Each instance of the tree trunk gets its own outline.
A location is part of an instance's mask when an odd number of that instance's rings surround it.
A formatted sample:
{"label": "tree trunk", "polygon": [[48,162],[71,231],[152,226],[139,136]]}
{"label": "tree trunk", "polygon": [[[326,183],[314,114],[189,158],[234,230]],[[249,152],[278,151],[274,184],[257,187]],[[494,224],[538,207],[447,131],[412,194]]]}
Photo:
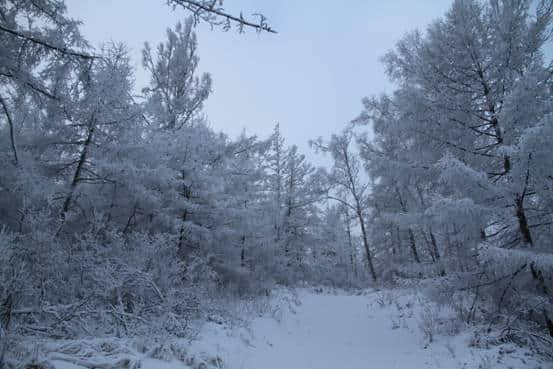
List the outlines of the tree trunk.
{"label": "tree trunk", "polygon": [[[535,262],[530,263],[530,270],[533,278],[536,282],[537,286],[546,297],[551,302],[552,298],[551,293],[541,270],[538,269]],[[550,336],[553,337],[553,319],[549,316],[546,308],[543,308],[542,312],[544,317],[545,322]]]}
{"label": "tree trunk", "polygon": [[18,157],[17,150],[15,142],[14,127],[14,123],[11,115],[8,109],[8,107],[5,101],[1,95],[0,98],[0,103],[2,106],[5,114],[9,129],[10,144],[11,146],[14,158],[14,163],[17,167],[18,163]]}
{"label": "tree trunk", "polygon": [[435,255],[436,261],[439,261],[440,259],[440,255],[435,236],[432,230],[430,230],[429,233],[434,255]]}
{"label": "tree trunk", "polygon": [[[433,232],[431,228],[429,232],[434,255],[436,259],[436,263],[439,263],[441,258],[434,233]],[[440,273],[441,277],[446,275],[446,271],[444,266],[442,265],[439,267],[441,268]]]}
{"label": "tree trunk", "polygon": [[78,160],[76,169],[71,182],[69,191],[64,201],[61,214],[60,213],[61,222],[60,226],[56,234],[57,235],[59,234],[65,222],[67,213],[71,205],[75,191],[78,186],[79,182],[81,178],[81,173],[88,157],[88,151],[92,141],[94,133],[95,125],[95,119],[94,114],[90,120],[88,129],[88,133]]}
{"label": "tree trunk", "polygon": [[518,197],[515,201],[516,211],[516,215],[518,222],[519,227],[519,231],[522,237],[524,244],[531,246],[533,245],[533,241],[530,230],[525,212],[523,207],[524,197]]}
{"label": "tree trunk", "polygon": [[[188,209],[184,208],[181,218],[182,223],[181,228],[179,233],[178,246],[178,251],[180,255],[184,260],[185,256],[184,248],[185,232],[185,224],[187,220],[188,213]],[[190,187],[185,184],[186,173],[183,169],[181,173],[182,175],[182,180],[183,182],[181,195],[186,199],[189,200],[191,196],[191,191]]]}
{"label": "tree trunk", "polygon": [[[401,256],[402,249],[401,232],[399,226],[396,226],[397,244],[397,250],[395,250],[394,254],[395,256],[397,252],[398,257],[399,256]],[[397,258],[396,260],[393,261],[397,261]]]}
{"label": "tree trunk", "polygon": [[2,369],[5,367],[4,359],[5,361],[5,354],[7,350],[9,336],[10,324],[12,316],[13,302],[13,297],[11,292],[0,307],[0,369]]}
{"label": "tree trunk", "polygon": [[433,248],[428,236],[425,231],[423,231],[421,232],[428,250],[428,251],[433,263],[436,263],[437,261],[436,257],[435,257]]}
{"label": "tree trunk", "polygon": [[[421,263],[416,246],[416,244],[414,234],[411,228],[408,228],[409,239],[410,241],[410,245],[414,258],[417,263]],[[403,200],[400,193],[399,188],[396,187],[396,194],[397,192],[399,202],[403,212],[407,214],[407,208],[406,204]]]}
{"label": "tree trunk", "polygon": [[410,227],[408,230],[410,245],[415,261],[420,264],[421,263],[416,246],[416,244],[414,234]]}
{"label": "tree trunk", "polygon": [[246,236],[247,235],[243,234],[241,240],[242,245],[240,255],[240,264],[242,268],[244,268],[246,267],[245,256],[245,244]]}
{"label": "tree trunk", "polygon": [[349,215],[347,211],[347,209],[345,215],[345,220],[348,239],[348,243],[350,255],[350,260],[352,271],[354,277],[357,277],[357,273],[355,265],[354,253],[354,249],[353,247],[351,231]]}
{"label": "tree trunk", "polygon": [[369,245],[368,240],[368,238],[362,214],[359,208],[358,209],[357,213],[359,220],[362,234],[362,238],[365,249],[367,255],[367,259],[368,267],[374,282],[378,281],[377,280],[377,278],[373,263]]}

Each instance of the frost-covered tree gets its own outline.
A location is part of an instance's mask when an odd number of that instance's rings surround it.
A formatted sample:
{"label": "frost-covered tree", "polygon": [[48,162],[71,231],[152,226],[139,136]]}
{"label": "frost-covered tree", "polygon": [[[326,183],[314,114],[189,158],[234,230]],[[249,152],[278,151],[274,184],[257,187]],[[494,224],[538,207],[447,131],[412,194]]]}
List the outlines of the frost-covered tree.
{"label": "frost-covered tree", "polygon": [[[197,42],[193,27],[198,20],[225,27],[225,22],[270,31],[263,17],[257,25],[241,17],[233,17],[221,8],[221,3],[178,1],[169,4],[192,11],[193,18],[167,32],[167,40],[154,51],[146,44],[143,54],[143,65],[152,78],[139,98],[135,96],[133,71],[125,46],[113,44],[94,51],[79,33],[79,23],[68,16],[63,0],[0,1],[0,245],[0,367],[15,367],[13,352],[26,356],[26,347],[18,345],[29,336],[68,338],[105,335],[120,336],[169,334],[180,336],[187,333],[189,319],[198,318],[216,306],[199,304],[209,295],[226,291],[238,295],[266,293],[275,276],[274,259],[283,244],[275,243],[273,226],[280,213],[275,216],[272,180],[267,158],[268,142],[244,135],[234,141],[209,127],[201,109],[212,88],[209,74],[198,75]],[[308,167],[303,157],[294,150],[294,166],[285,168],[287,150],[282,147],[280,204],[298,205],[307,186],[299,168]],[[287,198],[284,183],[288,168],[295,174]],[[303,233],[314,233],[312,226],[301,222]]]}
{"label": "frost-covered tree", "polygon": [[324,209],[318,215],[318,224],[316,227],[317,233],[314,235],[315,241],[311,247],[308,262],[316,275],[316,280],[320,283],[325,283],[336,286],[353,286],[364,283],[358,272],[358,263],[357,258],[358,250],[362,247],[359,242],[360,238],[353,234],[351,225],[352,221],[349,214],[349,209],[338,203],[326,204]]}
{"label": "frost-covered tree", "polygon": [[[87,52],[87,44],[80,34],[78,28],[78,23],[67,16],[63,1],[43,0],[41,1],[5,1],[0,4],[1,13],[0,22],[0,42],[2,46],[2,57],[0,61],[0,138],[2,144],[0,165],[3,175],[0,181],[2,209],[0,216],[4,222],[16,227],[27,214],[26,208],[36,203],[37,207],[48,195],[44,196],[39,193],[40,184],[32,179],[47,174],[42,171],[36,156],[28,155],[26,147],[36,148],[37,141],[48,128],[50,117],[57,122],[64,118],[65,108],[73,105],[73,98],[70,94],[69,86],[73,86],[90,68],[96,58]],[[42,190],[51,194],[52,188],[46,185]]]}
{"label": "frost-covered tree", "polygon": [[367,203],[370,190],[370,184],[363,170],[362,164],[355,150],[354,143],[354,135],[352,129],[346,129],[341,134],[332,136],[328,144],[324,144],[321,140],[313,143],[316,147],[324,152],[330,153],[333,161],[332,166],[328,175],[328,180],[330,189],[329,198],[338,202],[352,211],[356,218],[360,231],[367,262],[368,269],[374,282],[378,279],[373,259],[373,252],[371,248],[368,229],[368,221],[371,210]]}
{"label": "frost-covered tree", "polygon": [[315,168],[307,162],[305,156],[298,153],[298,147],[294,145],[288,149],[284,171],[283,195],[282,226],[284,237],[283,243],[284,253],[284,257],[288,265],[301,269],[303,268],[305,255],[308,249],[312,235],[310,231],[310,227],[315,220],[317,209],[313,206],[320,201],[323,193],[323,185],[321,172],[317,172]]}
{"label": "frost-covered tree", "polygon": [[[431,260],[446,267],[433,268],[431,273],[462,272],[475,276],[475,280],[465,281],[476,294],[476,299],[494,297],[498,312],[508,306],[553,333],[550,286],[553,280],[549,241],[551,237],[550,181],[544,164],[550,135],[546,128],[551,117],[552,65],[545,62],[543,51],[551,34],[553,4],[549,1],[530,2],[525,0],[507,1],[456,0],[445,17],[432,23],[425,33],[413,32],[405,36],[383,59],[389,76],[399,86],[392,96],[365,100],[365,110],[357,122],[372,124],[376,138],[371,141],[362,139],[363,160],[376,185],[371,198],[381,230],[378,239],[396,247],[412,246],[413,260]],[[495,286],[484,298],[481,289],[485,286]],[[524,298],[517,297],[512,290],[523,291]],[[394,245],[394,226],[398,236]],[[474,308],[467,320],[474,318]],[[538,314],[533,306],[541,306]]]}
{"label": "frost-covered tree", "polygon": [[196,70],[199,60],[197,53],[197,39],[193,29],[193,20],[189,17],[184,24],[178,23],[174,29],[167,29],[167,41],[158,44],[155,55],[147,42],[143,50],[143,66],[150,74],[150,85],[143,89],[147,99],[146,110],[154,117],[162,129],[178,129],[192,122],[201,109],[211,90],[211,77],[207,72],[197,77]]}
{"label": "frost-covered tree", "polygon": [[274,128],[274,132],[269,139],[270,147],[267,153],[266,162],[267,160],[267,185],[272,196],[272,210],[274,233],[274,242],[279,244],[282,240],[282,230],[284,191],[284,169],[286,165],[286,160],[287,150],[286,150],[284,138],[281,133],[279,124],[277,123]]}
{"label": "frost-covered tree", "polygon": [[280,271],[284,276],[292,270],[304,276],[306,272],[305,257],[310,251],[313,240],[313,232],[319,223],[317,216],[318,211],[316,204],[322,200],[325,186],[322,172],[309,163],[303,154],[300,154],[298,148],[294,145],[287,148],[278,123],[268,141],[269,147],[265,156],[266,188],[268,196],[268,207],[272,221],[272,227],[273,243],[277,249],[277,263],[280,267]]}

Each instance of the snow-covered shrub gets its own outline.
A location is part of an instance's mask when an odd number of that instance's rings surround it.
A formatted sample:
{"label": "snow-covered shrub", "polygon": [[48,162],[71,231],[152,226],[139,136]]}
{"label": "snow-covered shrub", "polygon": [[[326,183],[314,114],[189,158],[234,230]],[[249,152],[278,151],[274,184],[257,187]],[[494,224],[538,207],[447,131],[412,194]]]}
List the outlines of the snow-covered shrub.
{"label": "snow-covered shrub", "polygon": [[146,353],[147,356],[151,358],[167,361],[177,360],[181,362],[185,362],[188,356],[188,352],[186,343],[182,341],[178,341],[167,337],[167,338],[158,342],[149,342],[148,347],[141,347],[141,352]]}
{"label": "snow-covered shrub", "polygon": [[379,307],[381,308],[385,308],[392,305],[392,304],[397,302],[399,297],[397,295],[394,291],[389,289],[384,289],[386,290],[379,291],[377,292],[377,296],[376,301]]}
{"label": "snow-covered shrub", "polygon": [[239,297],[247,297],[263,295],[267,289],[265,281],[257,279],[252,272],[244,268],[235,268],[223,265],[218,265],[214,267],[214,269],[217,275],[217,287],[222,292]]}
{"label": "snow-covered shrub", "polygon": [[439,316],[440,312],[439,308],[435,305],[429,304],[425,304],[422,308],[419,315],[419,327],[424,334],[424,338],[428,344],[434,342],[435,336],[438,334],[440,321],[440,317]]}

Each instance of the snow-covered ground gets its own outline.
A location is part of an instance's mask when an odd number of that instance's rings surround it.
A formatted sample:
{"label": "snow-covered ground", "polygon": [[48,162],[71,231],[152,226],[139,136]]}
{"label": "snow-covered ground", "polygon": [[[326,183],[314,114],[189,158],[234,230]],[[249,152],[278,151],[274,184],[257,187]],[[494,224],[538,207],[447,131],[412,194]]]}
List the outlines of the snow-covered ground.
{"label": "snow-covered ground", "polygon": [[[187,356],[196,358],[186,364],[174,361],[170,363],[152,359],[142,360],[142,369],[216,368],[239,369],[354,369],[373,368],[377,369],[454,368],[490,369],[495,368],[549,368],[546,363],[539,366],[530,355],[522,350],[506,347],[493,347],[486,349],[470,347],[470,335],[466,333],[452,336],[442,335],[437,329],[432,343],[421,327],[421,321],[436,321],[441,312],[417,296],[387,292],[371,292],[355,295],[339,292],[319,293],[308,289],[298,291],[292,299],[290,294],[283,300],[275,301],[260,317],[251,317],[247,326],[230,326],[225,324],[211,323],[206,324],[197,339],[186,346]],[[60,369],[75,369],[79,367],[58,362],[56,366]],[[204,357],[205,366],[200,365]]]}

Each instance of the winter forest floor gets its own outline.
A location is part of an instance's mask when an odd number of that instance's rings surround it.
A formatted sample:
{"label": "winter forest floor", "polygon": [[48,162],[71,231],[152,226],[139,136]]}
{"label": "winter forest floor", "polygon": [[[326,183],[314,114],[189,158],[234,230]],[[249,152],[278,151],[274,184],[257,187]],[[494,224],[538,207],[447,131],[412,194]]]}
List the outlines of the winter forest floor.
{"label": "winter forest floor", "polygon": [[[489,369],[496,368],[551,368],[524,350],[511,346],[489,346],[485,348],[475,346],[474,332],[465,330],[447,335],[442,326],[447,326],[447,313],[424,300],[421,296],[397,291],[370,291],[354,294],[342,292],[302,289],[292,293],[283,293],[269,302],[256,317],[250,316],[247,324],[233,324],[218,322],[211,322],[204,325],[195,339],[185,343],[181,361],[166,361],[149,358],[140,359],[142,369],[206,369],[215,368],[238,369],[360,369],[364,368],[387,369],[442,368],[446,369],[461,368]],[[79,369],[82,367],[63,361],[52,361],[57,369]]]}

